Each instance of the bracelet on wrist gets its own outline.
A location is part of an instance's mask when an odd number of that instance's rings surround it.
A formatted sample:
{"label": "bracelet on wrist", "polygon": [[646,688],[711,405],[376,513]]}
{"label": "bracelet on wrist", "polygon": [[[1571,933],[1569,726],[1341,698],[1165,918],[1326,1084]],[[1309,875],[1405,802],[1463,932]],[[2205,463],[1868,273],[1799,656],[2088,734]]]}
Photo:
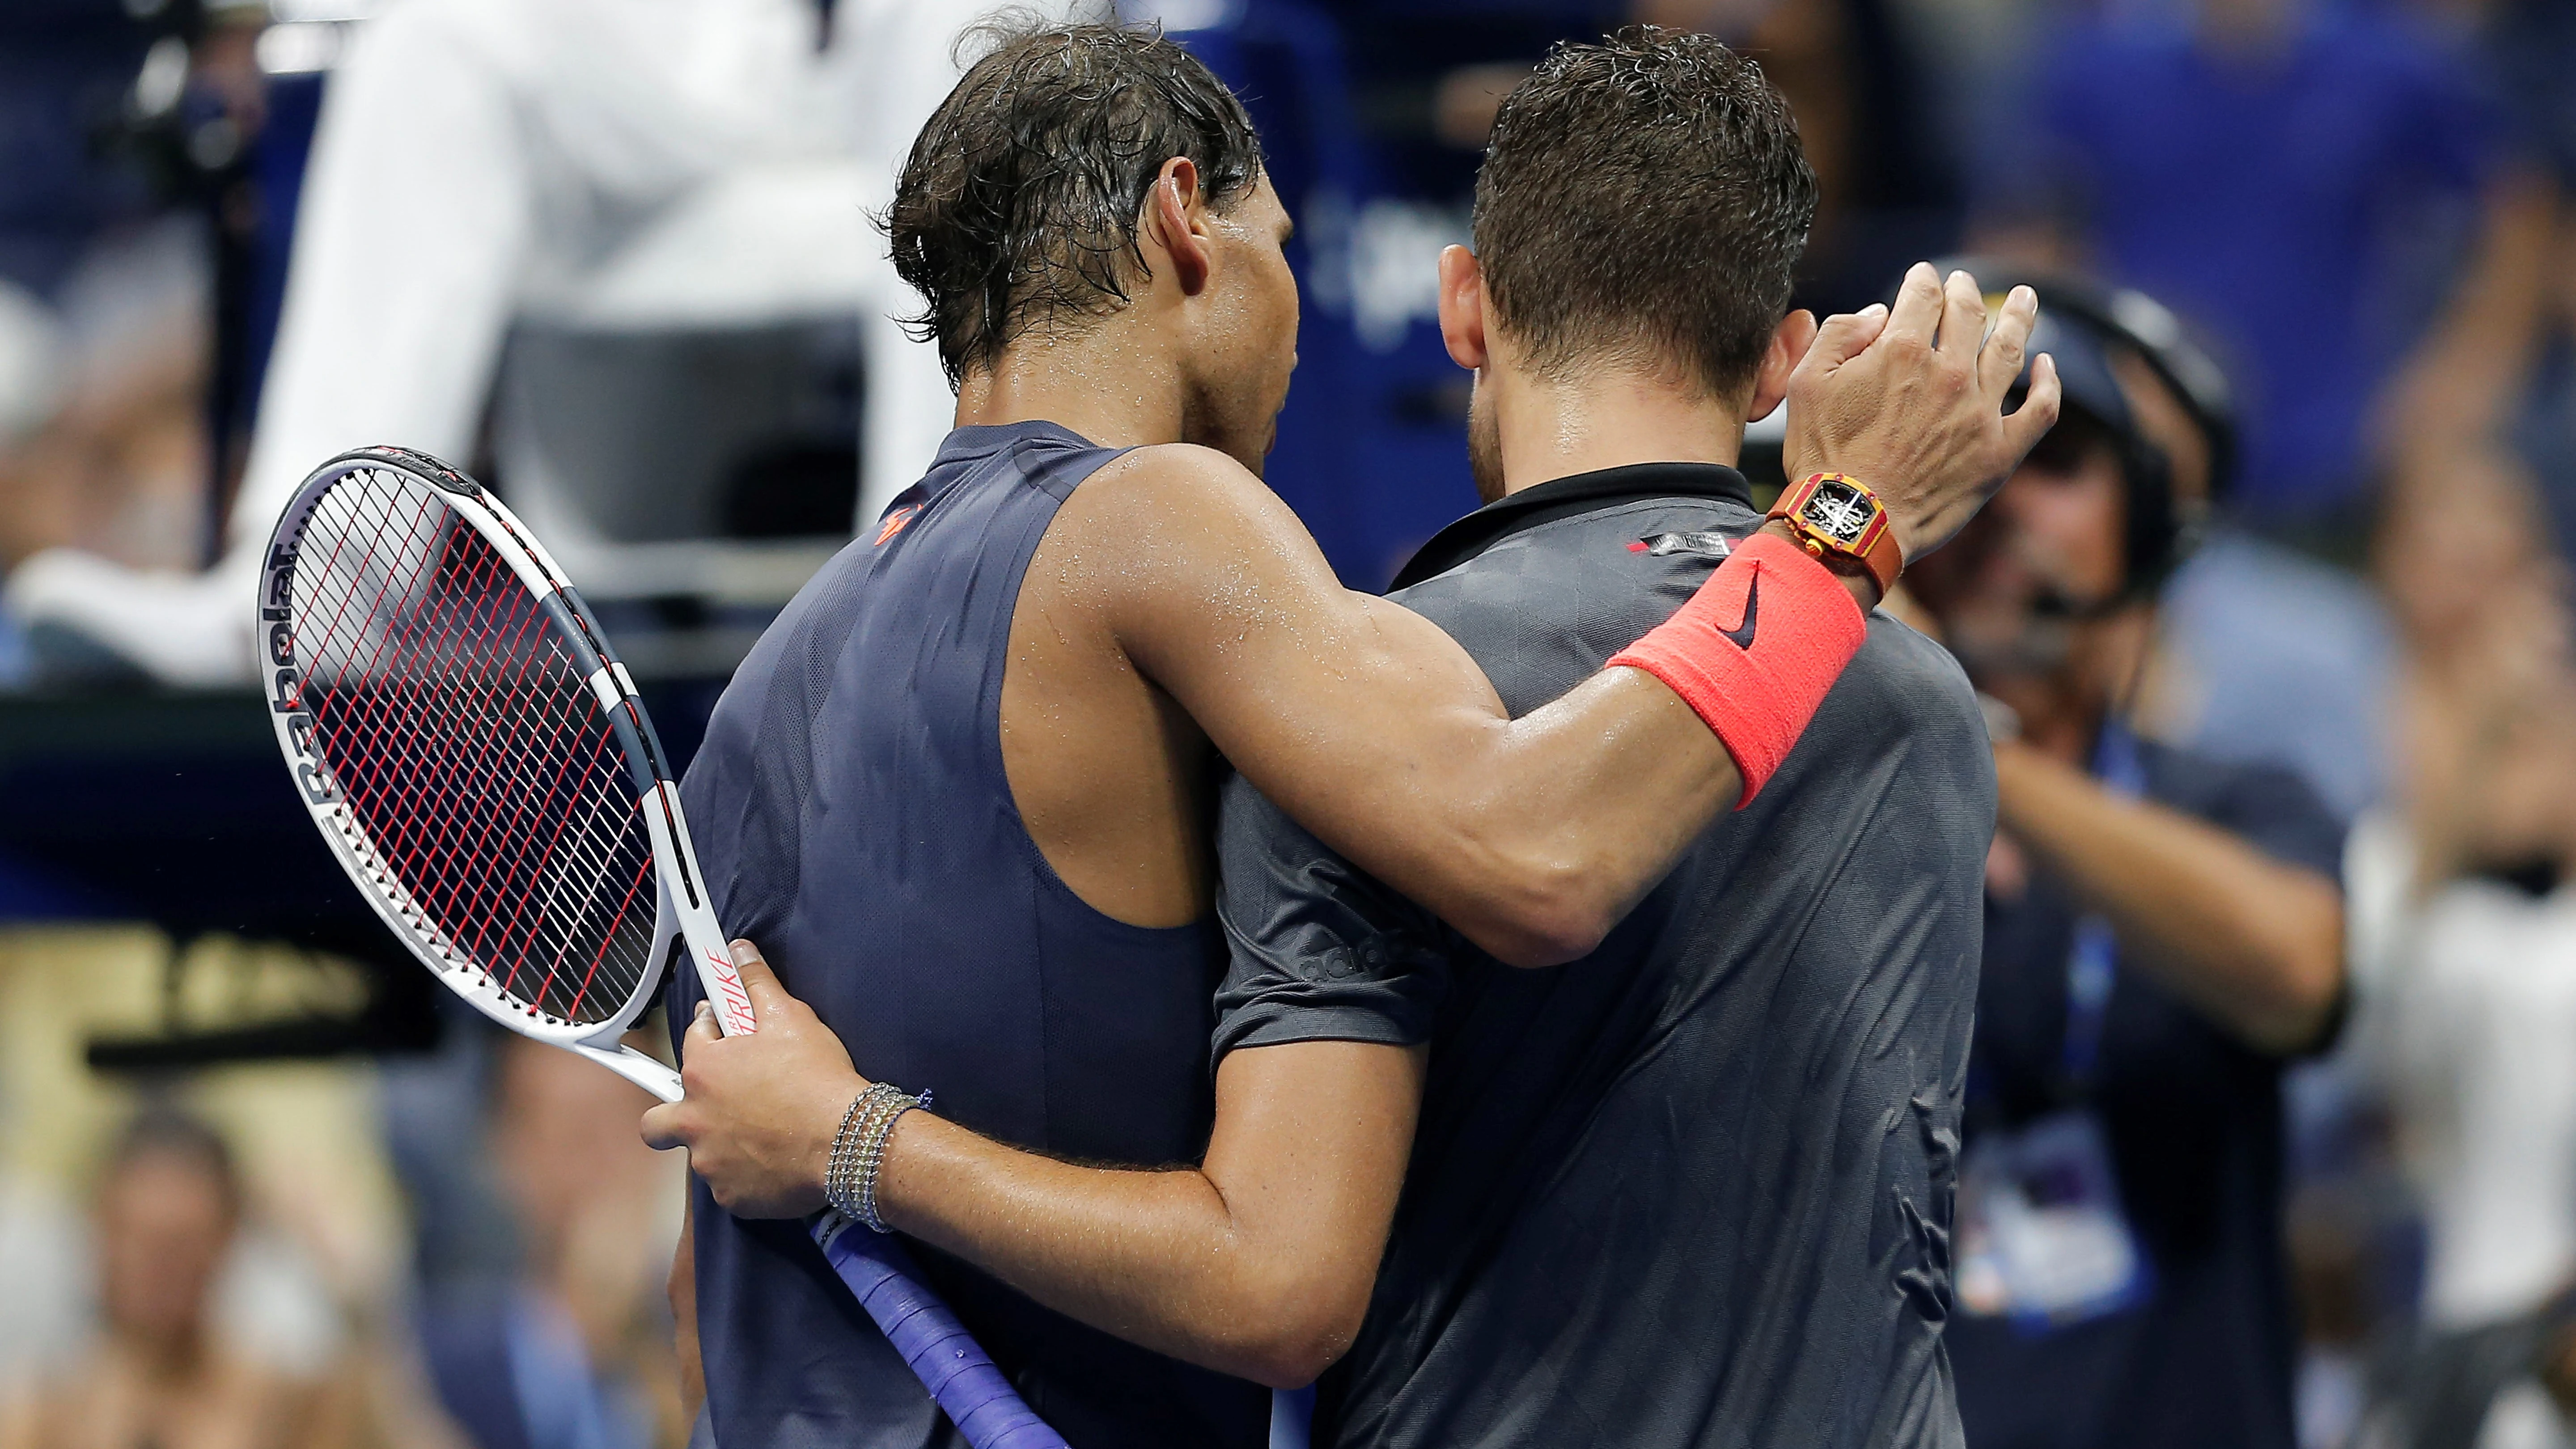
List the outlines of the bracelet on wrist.
{"label": "bracelet on wrist", "polygon": [[857,1195],[858,1219],[880,1235],[891,1230],[878,1213],[877,1193],[887,1145],[897,1121],[908,1111],[928,1108],[933,1097],[926,1089],[914,1097],[898,1093],[887,1104],[881,1117],[872,1118],[866,1130],[864,1146],[859,1166]]}
{"label": "bracelet on wrist", "polygon": [[835,1135],[826,1174],[825,1195],[832,1208],[882,1234],[891,1231],[877,1211],[875,1194],[886,1145],[896,1121],[904,1112],[931,1106],[932,1092],[908,1094],[888,1083],[875,1083],[851,1102]]}
{"label": "bracelet on wrist", "polygon": [[889,1098],[902,1096],[899,1090],[878,1082],[853,1099],[835,1135],[825,1184],[827,1201],[838,1211],[856,1218],[858,1209],[857,1174],[860,1150],[867,1137],[869,1123],[884,1110]]}
{"label": "bracelet on wrist", "polygon": [[846,1110],[832,1141],[824,1183],[826,1199],[835,1209],[840,1209],[848,1193],[849,1172],[854,1155],[855,1130],[873,1099],[873,1092],[864,1092],[853,1098]]}

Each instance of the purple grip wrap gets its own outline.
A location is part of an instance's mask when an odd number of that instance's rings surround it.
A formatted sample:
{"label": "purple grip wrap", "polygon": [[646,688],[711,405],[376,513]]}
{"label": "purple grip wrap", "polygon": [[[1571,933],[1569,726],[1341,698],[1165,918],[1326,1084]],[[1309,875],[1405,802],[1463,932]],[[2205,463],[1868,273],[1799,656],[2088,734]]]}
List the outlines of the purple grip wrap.
{"label": "purple grip wrap", "polygon": [[1067,1449],[1066,1442],[1026,1406],[1000,1370],[937,1295],[919,1281],[916,1269],[896,1241],[863,1228],[837,1213],[827,1212],[810,1221],[809,1229],[833,1269],[974,1449]]}

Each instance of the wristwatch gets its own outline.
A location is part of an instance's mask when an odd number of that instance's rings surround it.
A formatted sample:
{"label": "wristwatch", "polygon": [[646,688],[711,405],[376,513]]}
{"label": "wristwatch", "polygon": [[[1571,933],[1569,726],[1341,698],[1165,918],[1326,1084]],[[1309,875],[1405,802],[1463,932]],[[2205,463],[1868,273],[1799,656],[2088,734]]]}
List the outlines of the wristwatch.
{"label": "wristwatch", "polygon": [[1868,486],[1844,473],[1816,473],[1784,490],[1768,516],[1786,522],[1807,552],[1821,560],[1828,553],[1845,555],[1860,562],[1875,579],[1883,596],[1893,587],[1904,562],[1882,502]]}

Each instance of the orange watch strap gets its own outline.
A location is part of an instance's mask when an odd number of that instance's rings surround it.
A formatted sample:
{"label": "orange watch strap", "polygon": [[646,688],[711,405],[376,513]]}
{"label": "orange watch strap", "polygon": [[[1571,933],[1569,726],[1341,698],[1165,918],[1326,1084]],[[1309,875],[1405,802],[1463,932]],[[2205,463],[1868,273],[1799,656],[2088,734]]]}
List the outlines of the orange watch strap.
{"label": "orange watch strap", "polygon": [[[1810,554],[1821,558],[1827,551],[1855,558],[1870,572],[1883,597],[1891,591],[1905,564],[1883,501],[1863,482],[1846,474],[1820,471],[1794,483],[1783,492],[1767,516],[1787,522]],[[1820,484],[1830,478],[1866,494],[1879,512],[1857,549],[1846,548],[1805,521],[1798,515]]]}
{"label": "orange watch strap", "polygon": [[1882,598],[1891,592],[1904,567],[1902,551],[1894,535],[1892,526],[1883,520],[1881,526],[1863,554],[1862,561],[1878,583]]}

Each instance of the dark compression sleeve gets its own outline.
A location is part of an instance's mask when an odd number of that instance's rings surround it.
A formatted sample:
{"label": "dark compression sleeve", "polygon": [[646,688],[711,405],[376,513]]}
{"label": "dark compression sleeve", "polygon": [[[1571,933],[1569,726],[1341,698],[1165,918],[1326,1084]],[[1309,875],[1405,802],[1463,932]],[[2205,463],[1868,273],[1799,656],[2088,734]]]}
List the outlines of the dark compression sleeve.
{"label": "dark compression sleeve", "polygon": [[1219,995],[1212,1062],[1234,1048],[1336,1039],[1410,1046],[1426,1040],[1448,979],[1447,934],[1434,917],[1365,874],[1310,835],[1238,775],[1225,784],[1218,833],[1220,870],[1219,915],[1228,941],[1229,962]]}

